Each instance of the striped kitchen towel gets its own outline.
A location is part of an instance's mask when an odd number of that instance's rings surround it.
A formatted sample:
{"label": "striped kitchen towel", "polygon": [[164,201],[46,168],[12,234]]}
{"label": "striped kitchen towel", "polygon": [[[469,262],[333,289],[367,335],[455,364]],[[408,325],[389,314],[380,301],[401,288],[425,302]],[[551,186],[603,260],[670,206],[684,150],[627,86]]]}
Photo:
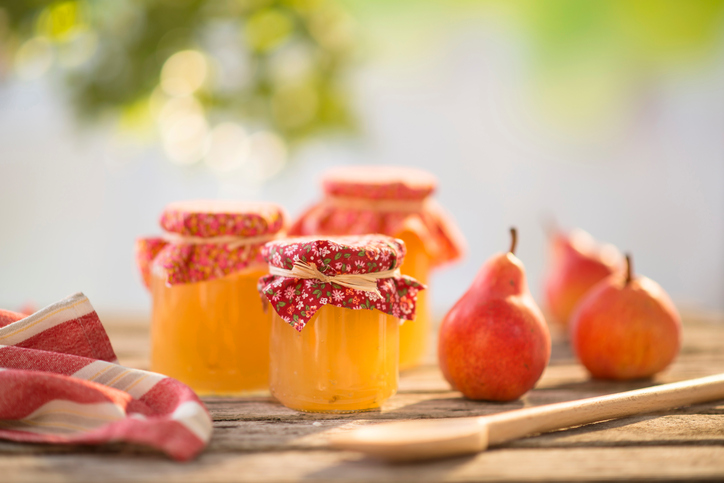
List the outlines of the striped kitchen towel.
{"label": "striped kitchen towel", "polygon": [[182,461],[192,459],[205,447],[211,437],[212,425],[209,414],[194,392],[182,383],[161,375],[119,365],[107,335],[95,311],[86,297],[79,292],[30,316],[0,310],[0,438],[23,442],[92,444],[116,441],[135,443],[158,448],[174,459]]}

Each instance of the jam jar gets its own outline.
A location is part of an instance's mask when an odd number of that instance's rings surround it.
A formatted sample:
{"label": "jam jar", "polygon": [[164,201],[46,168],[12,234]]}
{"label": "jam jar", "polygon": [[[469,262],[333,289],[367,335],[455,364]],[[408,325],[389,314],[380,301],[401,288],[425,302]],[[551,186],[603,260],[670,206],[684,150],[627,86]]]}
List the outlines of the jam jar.
{"label": "jam jar", "polygon": [[[437,185],[436,177],[428,172],[414,168],[387,166],[351,166],[332,169],[324,174],[322,180],[323,198],[305,212],[295,221],[290,229],[290,235],[347,235],[379,233],[398,238],[404,241],[407,247],[406,263],[401,272],[425,284],[429,283],[430,272],[443,264],[458,259],[463,252],[464,240],[451,219],[431,197]],[[413,322],[403,324],[400,329],[400,369],[406,369],[419,365],[427,354],[431,329],[431,317],[429,303],[429,291],[424,291],[418,297],[417,316]]]}
{"label": "jam jar", "polygon": [[259,290],[271,306],[272,318],[270,376],[270,389],[273,396],[286,406],[299,411],[318,412],[351,412],[377,409],[396,392],[398,379],[400,320],[415,318],[417,295],[425,287],[411,277],[399,274],[405,255],[404,241],[381,235],[364,236],[288,238],[267,243],[261,251],[269,264],[269,274],[259,280]]}
{"label": "jam jar", "polygon": [[168,205],[161,216],[160,224],[165,233],[163,237],[139,239],[137,243],[137,257],[144,279],[152,297],[151,352],[151,369],[184,382],[201,395],[233,395],[268,389],[270,318],[264,311],[257,289],[257,280],[267,272],[267,265],[261,255],[261,247],[267,242],[282,235],[285,227],[285,218],[282,208],[275,204],[216,200],[175,202]]}

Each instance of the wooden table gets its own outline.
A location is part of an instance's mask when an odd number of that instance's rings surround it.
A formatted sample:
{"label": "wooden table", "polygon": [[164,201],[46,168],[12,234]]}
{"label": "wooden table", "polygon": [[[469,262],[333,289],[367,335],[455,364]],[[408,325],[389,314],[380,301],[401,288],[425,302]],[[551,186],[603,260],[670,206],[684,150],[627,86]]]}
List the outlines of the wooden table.
{"label": "wooden table", "polygon": [[[338,482],[521,481],[724,480],[724,401],[584,426],[521,440],[472,456],[412,465],[387,465],[353,453],[332,451],[325,446],[328,434],[387,420],[458,417],[489,414],[522,407],[571,400],[639,388],[653,382],[615,383],[589,380],[583,368],[575,362],[567,344],[555,334],[552,360],[537,388],[517,402],[498,404],[468,401],[449,389],[434,363],[402,375],[399,393],[381,411],[349,415],[304,414],[287,409],[265,396],[228,399],[210,398],[204,399],[214,419],[214,434],[207,450],[195,461],[184,464],[174,463],[162,455],[143,448],[118,444],[96,447],[18,444],[0,441],[0,483],[81,481],[109,483],[130,481],[181,482],[208,482],[333,481]],[[668,382],[724,372],[724,320],[688,316],[684,325],[684,345],[678,361],[654,382]],[[145,323],[105,320],[111,339],[123,365],[146,368],[148,355],[148,329]]]}

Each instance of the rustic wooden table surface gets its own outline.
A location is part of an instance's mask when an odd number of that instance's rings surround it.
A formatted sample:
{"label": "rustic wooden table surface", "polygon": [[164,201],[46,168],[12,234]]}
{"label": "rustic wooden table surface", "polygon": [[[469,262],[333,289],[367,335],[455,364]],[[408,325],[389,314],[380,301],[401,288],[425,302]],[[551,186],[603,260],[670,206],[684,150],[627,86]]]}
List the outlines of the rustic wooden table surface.
{"label": "rustic wooden table surface", "polygon": [[[599,423],[524,439],[473,456],[409,465],[391,465],[371,460],[354,453],[331,451],[326,446],[327,435],[387,420],[472,416],[623,391],[651,385],[724,372],[724,320],[689,316],[684,323],[684,346],[676,363],[653,381],[618,383],[589,380],[583,368],[576,364],[565,341],[555,335],[552,360],[536,389],[517,402],[498,404],[468,401],[449,389],[434,363],[402,375],[399,392],[381,411],[349,415],[304,414],[292,411],[264,396],[228,399],[214,398],[204,399],[214,419],[214,434],[207,450],[193,463],[178,464],[151,450],[119,444],[100,447],[34,445],[0,441],[0,483],[81,481],[109,483],[130,481],[179,482],[209,482],[332,481],[336,482],[523,481],[724,480],[724,401]],[[141,322],[105,320],[111,339],[122,364],[146,369],[148,362],[148,327]]]}

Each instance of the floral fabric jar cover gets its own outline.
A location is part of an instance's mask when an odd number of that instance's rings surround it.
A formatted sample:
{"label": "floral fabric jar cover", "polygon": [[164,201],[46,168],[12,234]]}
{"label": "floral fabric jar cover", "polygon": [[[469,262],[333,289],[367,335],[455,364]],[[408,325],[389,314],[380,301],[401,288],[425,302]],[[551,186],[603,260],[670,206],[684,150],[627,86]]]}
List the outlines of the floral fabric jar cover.
{"label": "floral fabric jar cover", "polygon": [[173,203],[167,206],[160,219],[160,225],[167,234],[163,237],[140,238],[136,243],[137,262],[145,284],[149,286],[152,269],[163,272],[168,285],[199,282],[216,279],[254,266],[265,265],[260,249],[263,244],[282,233],[285,225],[285,213],[278,204],[214,200],[199,200]]}
{"label": "floral fabric jar cover", "polygon": [[323,176],[322,183],[324,198],[301,215],[290,228],[289,235],[346,235],[375,233],[396,236],[406,230],[416,233],[424,243],[434,267],[454,261],[462,256],[465,245],[464,238],[446,212],[430,197],[436,189],[437,180],[430,172],[412,168],[374,165],[341,167],[330,170]]}
{"label": "floral fabric jar cover", "polygon": [[[305,279],[271,274],[261,278],[258,287],[281,318],[300,332],[318,309],[327,304],[354,310],[375,309],[402,319],[411,320],[415,317],[416,299],[418,291],[426,287],[410,277],[397,274],[376,281],[378,293],[350,288],[331,281],[326,282],[315,279]],[[328,277],[366,274],[395,270],[402,264],[405,254],[405,247],[403,241],[381,235],[366,235],[329,238],[309,237],[291,238],[269,242],[262,249],[263,258],[273,267],[289,270],[301,262],[312,267]]]}

